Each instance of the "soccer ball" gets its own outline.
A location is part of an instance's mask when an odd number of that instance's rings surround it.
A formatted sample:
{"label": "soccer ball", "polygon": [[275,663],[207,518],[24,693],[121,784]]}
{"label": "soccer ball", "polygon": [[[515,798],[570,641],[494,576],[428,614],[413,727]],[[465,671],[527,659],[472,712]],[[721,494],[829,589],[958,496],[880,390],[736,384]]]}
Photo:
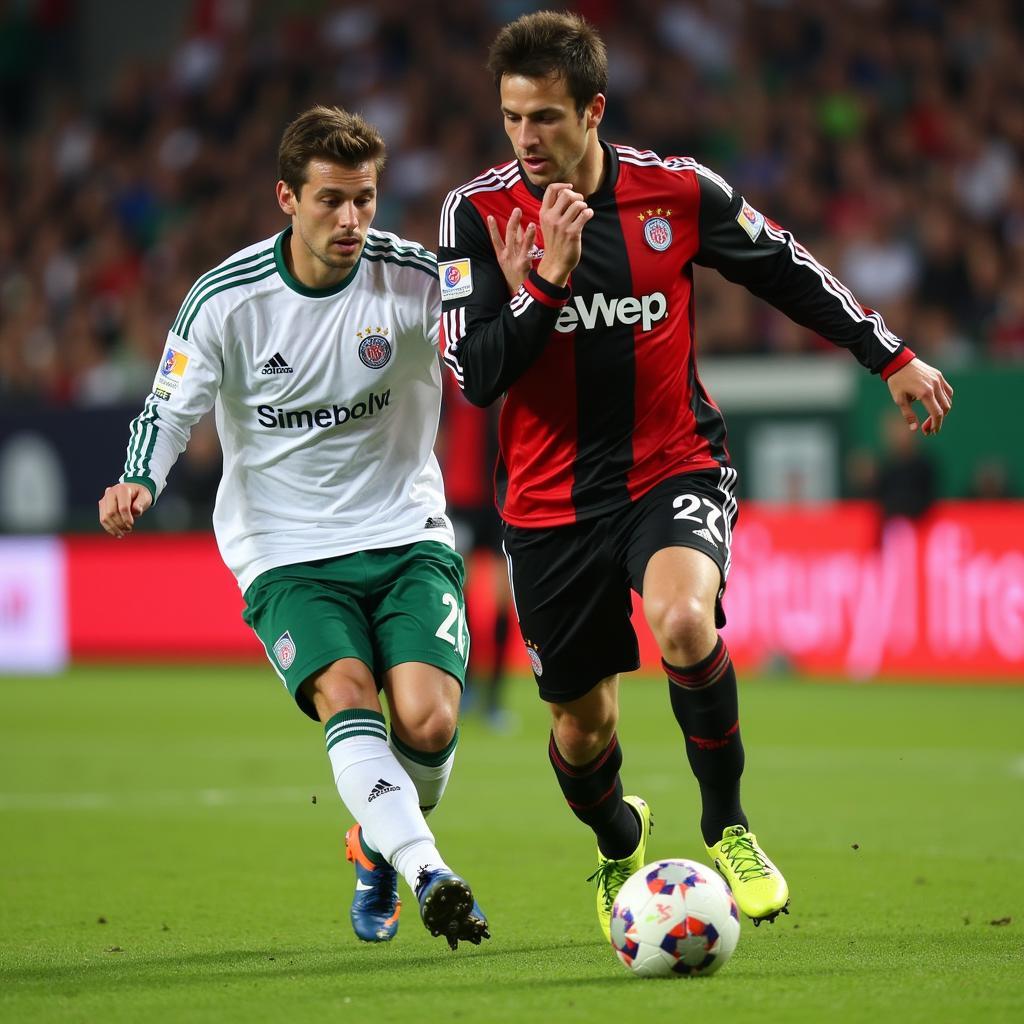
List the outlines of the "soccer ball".
{"label": "soccer ball", "polygon": [[733,953],[739,938],[740,928],[736,903],[726,883],[711,868],[691,860],[675,859],[654,862],[641,868],[624,883],[613,905],[610,929],[612,947],[623,964],[638,976],[647,977],[710,975],[721,967]]}

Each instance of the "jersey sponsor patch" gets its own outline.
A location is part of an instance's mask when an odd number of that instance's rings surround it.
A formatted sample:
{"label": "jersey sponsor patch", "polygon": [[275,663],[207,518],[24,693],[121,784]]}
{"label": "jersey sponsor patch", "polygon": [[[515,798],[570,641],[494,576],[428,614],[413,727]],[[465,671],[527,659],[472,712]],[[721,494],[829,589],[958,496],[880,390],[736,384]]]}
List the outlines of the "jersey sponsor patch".
{"label": "jersey sponsor patch", "polygon": [[177,390],[185,374],[190,358],[185,354],[172,348],[168,348],[154,381],[153,392],[157,397],[165,401],[170,399],[172,393]]}
{"label": "jersey sponsor patch", "polygon": [[756,241],[764,227],[765,220],[764,216],[753,208],[748,203],[744,202],[736,219],[739,224],[750,237],[752,241]]}
{"label": "jersey sponsor patch", "polygon": [[273,652],[282,670],[286,670],[293,664],[296,654],[296,647],[289,631],[285,631],[273,645]]}
{"label": "jersey sponsor patch", "polygon": [[473,290],[471,259],[466,259],[438,263],[438,271],[441,288],[441,295],[442,301],[460,299],[469,296]]}

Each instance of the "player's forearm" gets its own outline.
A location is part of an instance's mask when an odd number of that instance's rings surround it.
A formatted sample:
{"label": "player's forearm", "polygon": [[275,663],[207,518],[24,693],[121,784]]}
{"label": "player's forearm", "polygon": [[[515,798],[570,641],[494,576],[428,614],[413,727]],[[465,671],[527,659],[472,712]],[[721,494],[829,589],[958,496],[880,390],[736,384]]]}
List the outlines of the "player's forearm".
{"label": "player's forearm", "polygon": [[904,348],[903,342],[889,330],[880,314],[860,304],[849,289],[806,254],[810,262],[798,262],[785,246],[770,260],[776,264],[765,283],[756,281],[747,285],[751,291],[777,308],[795,322],[813,331],[837,346],[848,349],[863,366],[874,373],[880,373]]}
{"label": "player's forearm", "polygon": [[454,351],[457,365],[453,365],[453,359],[446,356],[446,361],[452,368],[467,399],[474,405],[486,407],[503,395],[533,364],[547,342],[549,330],[525,334],[518,330],[512,332],[506,329],[504,321],[512,315],[505,311],[491,323],[481,325],[465,335]]}
{"label": "player's forearm", "polygon": [[739,194],[700,179],[699,249],[694,259],[699,264],[713,267],[729,280],[740,284],[790,317],[838,346],[849,349],[863,366],[878,374],[904,349],[901,340],[888,330],[880,314],[861,305],[850,290],[797,241],[790,232],[753,209]]}
{"label": "player's forearm", "polygon": [[131,423],[129,431],[129,440],[124,467],[119,481],[141,483],[149,489],[155,501],[165,486],[168,474],[187,443],[190,433],[191,423],[178,423],[158,406],[156,399],[151,397],[146,403],[142,411]]}
{"label": "player's forearm", "polygon": [[[558,288],[531,272],[526,281],[492,319],[484,319],[479,309],[456,310],[444,320],[451,329],[447,336],[445,360],[452,369],[468,400],[477,406],[487,406],[507,391],[536,361],[549,343],[559,343],[551,340],[559,313],[569,296],[569,288]],[[463,334],[457,325],[467,322],[469,326]]]}

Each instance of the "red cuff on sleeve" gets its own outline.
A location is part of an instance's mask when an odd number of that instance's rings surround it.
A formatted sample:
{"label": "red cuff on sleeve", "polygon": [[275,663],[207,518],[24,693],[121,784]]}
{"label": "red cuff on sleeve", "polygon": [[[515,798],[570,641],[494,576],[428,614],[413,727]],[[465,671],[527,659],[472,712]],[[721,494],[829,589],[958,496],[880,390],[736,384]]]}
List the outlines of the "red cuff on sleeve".
{"label": "red cuff on sleeve", "polygon": [[523,289],[535,299],[545,305],[554,308],[563,307],[567,302],[571,293],[570,288],[557,286],[539,276],[535,270],[531,270],[523,284]]}
{"label": "red cuff on sleeve", "polygon": [[891,376],[906,365],[916,357],[914,352],[908,347],[904,347],[904,349],[896,356],[880,371],[880,375],[883,381],[887,381]]}

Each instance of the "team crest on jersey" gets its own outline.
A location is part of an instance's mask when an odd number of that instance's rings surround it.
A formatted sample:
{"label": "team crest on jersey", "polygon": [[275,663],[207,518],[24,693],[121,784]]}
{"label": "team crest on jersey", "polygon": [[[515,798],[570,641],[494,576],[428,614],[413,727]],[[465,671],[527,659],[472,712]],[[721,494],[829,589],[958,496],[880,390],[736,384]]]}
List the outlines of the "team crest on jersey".
{"label": "team crest on jersey", "polygon": [[273,645],[273,652],[282,670],[286,670],[293,664],[296,654],[296,647],[289,631],[285,631]]}
{"label": "team crest on jersey", "polygon": [[189,357],[183,353],[171,348],[168,348],[156,376],[153,389],[155,396],[165,401],[169,400],[173,392],[177,390],[186,371],[189,361]]}
{"label": "team crest on jersey", "polygon": [[750,237],[755,242],[763,229],[765,222],[764,216],[744,201],[744,202],[736,219],[739,224]]}
{"label": "team crest on jersey", "polygon": [[543,666],[537,645],[531,641],[524,640],[528,656],[533,672],[538,678],[542,676],[543,672]]}
{"label": "team crest on jersey", "polygon": [[469,296],[473,290],[473,286],[471,260],[467,259],[438,263],[438,271],[441,288],[441,295],[442,301],[460,299]]}
{"label": "team crest on jersey", "polygon": [[660,208],[655,209],[649,209],[638,217],[643,223],[643,230],[645,239],[648,245],[657,252],[665,252],[673,242],[673,230],[669,219],[673,211]]}
{"label": "team crest on jersey", "polygon": [[380,369],[388,363],[392,355],[393,347],[388,337],[388,327],[368,327],[356,334],[360,340],[358,351],[359,358],[364,365],[372,369]]}

